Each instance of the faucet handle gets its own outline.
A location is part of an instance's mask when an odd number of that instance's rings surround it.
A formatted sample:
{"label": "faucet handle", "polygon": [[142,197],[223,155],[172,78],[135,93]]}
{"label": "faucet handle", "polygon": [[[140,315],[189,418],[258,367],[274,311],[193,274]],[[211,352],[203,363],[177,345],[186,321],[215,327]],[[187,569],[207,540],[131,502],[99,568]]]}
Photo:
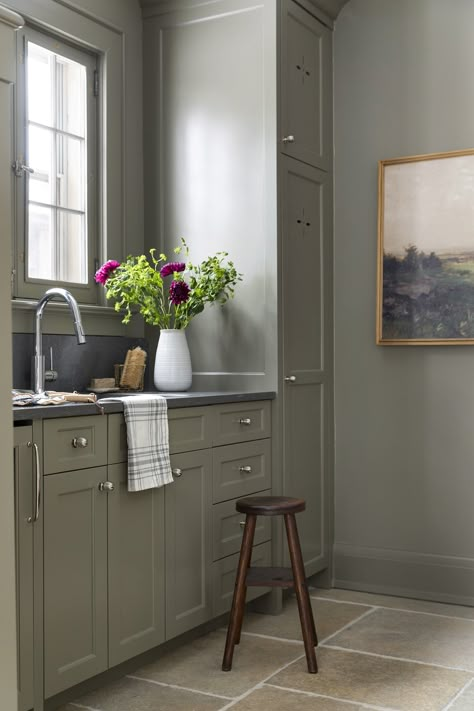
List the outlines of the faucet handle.
{"label": "faucet handle", "polygon": [[54,370],[53,363],[53,348],[51,345],[50,350],[50,369],[45,371],[45,381],[56,381],[58,378],[58,372]]}

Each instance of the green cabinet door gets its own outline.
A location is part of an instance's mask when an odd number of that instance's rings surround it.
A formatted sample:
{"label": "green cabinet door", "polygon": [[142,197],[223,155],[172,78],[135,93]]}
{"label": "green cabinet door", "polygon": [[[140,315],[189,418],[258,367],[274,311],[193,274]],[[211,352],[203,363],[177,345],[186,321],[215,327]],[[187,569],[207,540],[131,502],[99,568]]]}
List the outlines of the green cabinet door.
{"label": "green cabinet door", "polygon": [[211,530],[212,523],[211,510],[212,465],[210,449],[173,455],[171,459],[174,481],[165,487],[166,608],[166,639],[170,639],[209,620],[212,614],[212,553]]}
{"label": "green cabinet door", "polygon": [[114,490],[108,493],[108,505],[109,641],[109,666],[114,666],[159,644],[164,641],[164,489],[152,489],[141,492],[127,492],[127,464],[108,465],[108,480],[114,484]]}
{"label": "green cabinet door", "polygon": [[107,498],[109,494],[99,486],[107,480],[107,467],[98,467],[67,472],[44,477],[44,657],[45,697],[47,698],[105,670],[108,666],[107,651],[108,638],[107,631]]}
{"label": "green cabinet door", "polygon": [[282,152],[292,157],[328,171],[332,171],[332,35],[331,31],[292,0],[282,0],[281,67],[281,108]]}
{"label": "green cabinet door", "polygon": [[34,474],[32,441],[33,437],[31,426],[15,427],[14,435],[15,516],[16,558],[17,620],[18,658],[18,711],[26,711],[33,707],[34,682],[33,660],[34,634],[33,630],[34,618],[33,606],[34,586],[33,580],[34,540],[34,528],[32,519],[34,514]]}
{"label": "green cabinet door", "polygon": [[282,280],[283,324],[283,372],[285,379],[283,390],[284,436],[284,490],[286,495],[300,497],[306,499],[306,511],[298,515],[297,520],[303,556],[307,575],[313,574],[327,567],[329,558],[329,488],[331,464],[330,460],[332,369],[331,276],[332,247],[331,230],[331,178],[325,173],[301,162],[285,157],[282,163],[282,260],[285,267]]}

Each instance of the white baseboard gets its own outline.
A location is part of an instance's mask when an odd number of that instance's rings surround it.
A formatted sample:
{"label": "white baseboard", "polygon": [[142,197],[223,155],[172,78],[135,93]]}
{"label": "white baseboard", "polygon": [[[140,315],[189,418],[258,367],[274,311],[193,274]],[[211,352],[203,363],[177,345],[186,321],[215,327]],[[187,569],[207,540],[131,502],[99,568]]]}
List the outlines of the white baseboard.
{"label": "white baseboard", "polygon": [[442,556],[394,550],[361,547],[344,544],[334,544],[334,587],[429,600],[463,605],[474,606],[474,559],[449,556]]}

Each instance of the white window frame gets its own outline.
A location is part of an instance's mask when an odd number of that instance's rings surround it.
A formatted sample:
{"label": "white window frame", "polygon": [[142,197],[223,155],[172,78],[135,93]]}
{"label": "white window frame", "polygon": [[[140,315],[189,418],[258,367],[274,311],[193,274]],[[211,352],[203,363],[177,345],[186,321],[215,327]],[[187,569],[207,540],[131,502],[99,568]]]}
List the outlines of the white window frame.
{"label": "white window frame", "polygon": [[99,177],[98,140],[99,109],[96,94],[96,80],[99,70],[99,56],[91,51],[68,44],[59,37],[39,30],[29,25],[17,33],[18,63],[16,101],[16,160],[18,165],[28,165],[26,86],[27,56],[26,47],[29,41],[85,65],[87,74],[87,202],[86,206],[87,224],[87,283],[81,284],[57,280],[34,279],[27,274],[28,256],[27,212],[29,175],[27,170],[19,170],[15,181],[16,205],[16,242],[14,251],[15,267],[13,285],[13,296],[25,299],[39,298],[45,290],[56,285],[66,288],[73,293],[78,301],[85,304],[98,304],[99,293],[93,277],[99,261],[100,249],[100,226],[98,210],[100,183]]}

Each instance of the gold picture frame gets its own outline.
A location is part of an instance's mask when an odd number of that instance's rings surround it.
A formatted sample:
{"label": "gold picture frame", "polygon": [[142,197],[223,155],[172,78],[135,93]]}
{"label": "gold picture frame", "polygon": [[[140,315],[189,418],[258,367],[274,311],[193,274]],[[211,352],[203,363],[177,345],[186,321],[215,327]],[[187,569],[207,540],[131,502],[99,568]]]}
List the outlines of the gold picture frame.
{"label": "gold picture frame", "polygon": [[474,345],[474,149],[413,156],[379,161],[378,190],[377,306],[376,343],[380,345]]}

